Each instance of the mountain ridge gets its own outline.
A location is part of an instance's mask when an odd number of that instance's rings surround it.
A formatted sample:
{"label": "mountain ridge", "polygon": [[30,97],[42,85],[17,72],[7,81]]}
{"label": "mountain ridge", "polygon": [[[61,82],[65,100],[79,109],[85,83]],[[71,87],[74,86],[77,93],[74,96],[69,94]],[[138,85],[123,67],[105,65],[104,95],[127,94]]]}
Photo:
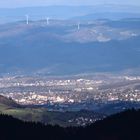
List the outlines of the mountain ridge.
{"label": "mountain ridge", "polygon": [[[59,5],[53,6],[54,5],[50,6],[42,6],[30,7],[12,8],[0,8],[0,17],[6,20],[7,21],[12,21],[16,19],[22,19],[26,18],[24,17],[27,13],[28,14],[32,17],[29,18],[36,19],[34,20],[40,19],[41,16],[48,16],[51,18],[57,18],[68,19],[77,16],[82,16],[93,13],[98,12],[104,12],[108,11],[111,12],[115,11],[116,12],[120,11],[124,12],[124,11],[128,12],[132,12],[132,13],[136,12],[140,12],[139,8],[140,6],[124,5],[98,5],[76,6],[69,6]],[[4,18],[4,16],[7,16],[7,18]],[[14,17],[15,19],[13,19]]]}
{"label": "mountain ridge", "polygon": [[52,25],[48,26],[45,25],[40,22],[31,22],[31,24],[27,25],[24,23],[18,23],[8,24],[0,26],[0,31],[1,35],[0,40],[0,74],[7,73],[24,73],[22,74],[30,73],[40,75],[63,75],[84,73],[95,72],[114,72],[123,71],[129,69],[135,69],[140,67],[139,63],[139,59],[140,29],[139,31],[140,24],[140,20],[135,21],[130,19],[131,20],[107,21],[94,21],[91,25],[86,23],[81,23],[81,27],[80,30],[77,30],[77,22],[67,24],[67,22],[59,21],[59,23],[56,21],[52,21]]}

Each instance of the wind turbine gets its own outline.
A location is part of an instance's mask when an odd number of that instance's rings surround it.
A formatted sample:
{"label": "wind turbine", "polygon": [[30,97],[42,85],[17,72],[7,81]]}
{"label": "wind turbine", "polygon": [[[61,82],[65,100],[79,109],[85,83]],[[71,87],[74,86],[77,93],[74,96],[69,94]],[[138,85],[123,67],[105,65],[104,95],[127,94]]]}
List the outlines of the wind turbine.
{"label": "wind turbine", "polygon": [[80,22],[78,22],[77,28],[79,31],[80,27]]}
{"label": "wind turbine", "polygon": [[29,22],[29,15],[25,15],[26,17],[26,23],[28,26]]}
{"label": "wind turbine", "polygon": [[46,18],[47,24],[48,26],[49,24],[49,22],[50,18],[48,17]]}

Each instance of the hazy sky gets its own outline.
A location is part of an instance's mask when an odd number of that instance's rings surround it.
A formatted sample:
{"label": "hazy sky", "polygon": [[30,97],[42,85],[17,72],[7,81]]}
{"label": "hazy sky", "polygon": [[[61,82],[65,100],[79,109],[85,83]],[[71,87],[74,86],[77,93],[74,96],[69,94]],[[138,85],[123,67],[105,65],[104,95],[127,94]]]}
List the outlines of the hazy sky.
{"label": "hazy sky", "polygon": [[19,7],[34,6],[38,6],[45,5],[43,6],[50,5],[88,5],[103,4],[118,4],[133,5],[139,5],[140,7],[140,0],[0,0],[0,7]]}

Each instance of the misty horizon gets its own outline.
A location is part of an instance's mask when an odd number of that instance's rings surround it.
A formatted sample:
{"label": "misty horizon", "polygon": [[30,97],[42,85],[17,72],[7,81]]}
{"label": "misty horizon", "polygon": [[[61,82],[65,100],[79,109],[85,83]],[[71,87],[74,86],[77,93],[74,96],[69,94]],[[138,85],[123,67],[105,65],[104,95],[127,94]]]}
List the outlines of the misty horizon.
{"label": "misty horizon", "polygon": [[27,0],[29,1],[25,0],[12,0],[12,3],[11,0],[6,0],[4,1],[0,1],[0,8],[10,8],[27,7],[32,7],[53,6],[61,6],[59,5],[68,6],[90,6],[94,5],[92,6],[99,5],[127,5],[136,6],[140,6],[140,1],[138,0],[132,0],[134,1],[130,0],[125,0],[121,1],[121,0],[111,2],[113,1],[111,0],[97,0],[99,1],[95,0],[94,1],[92,0],[86,0],[88,1],[80,0],[77,1],[73,0],[69,1],[69,0],[68,1],[62,0],[50,0],[46,1],[42,0]]}

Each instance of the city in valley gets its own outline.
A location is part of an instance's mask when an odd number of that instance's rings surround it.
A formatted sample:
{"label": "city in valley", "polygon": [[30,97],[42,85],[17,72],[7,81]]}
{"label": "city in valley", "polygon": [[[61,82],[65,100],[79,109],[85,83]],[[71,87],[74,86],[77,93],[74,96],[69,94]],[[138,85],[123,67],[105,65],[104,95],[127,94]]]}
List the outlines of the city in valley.
{"label": "city in valley", "polygon": [[[47,109],[54,110],[58,110],[62,111],[67,110],[80,110],[84,109],[91,110],[97,110],[107,105],[118,103],[129,103],[129,108],[131,103],[135,103],[135,107],[139,106],[140,98],[140,76],[124,76],[110,75],[104,74],[102,75],[88,75],[74,76],[52,77],[45,77],[33,76],[29,77],[23,76],[18,77],[16,76],[6,76],[0,78],[0,94],[9,98],[11,98],[19,104],[24,105],[28,105],[45,106],[49,108]],[[126,106],[122,106],[124,110]]]}

